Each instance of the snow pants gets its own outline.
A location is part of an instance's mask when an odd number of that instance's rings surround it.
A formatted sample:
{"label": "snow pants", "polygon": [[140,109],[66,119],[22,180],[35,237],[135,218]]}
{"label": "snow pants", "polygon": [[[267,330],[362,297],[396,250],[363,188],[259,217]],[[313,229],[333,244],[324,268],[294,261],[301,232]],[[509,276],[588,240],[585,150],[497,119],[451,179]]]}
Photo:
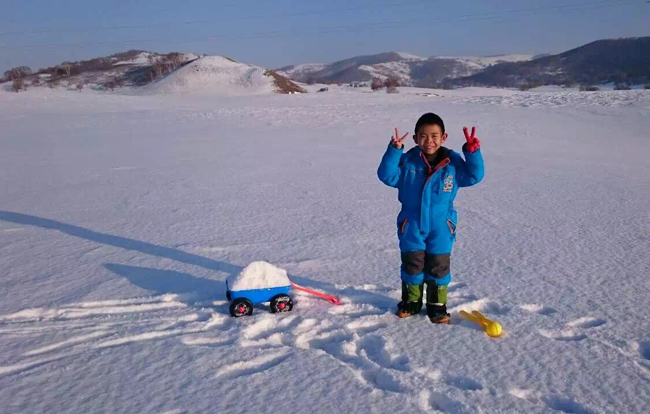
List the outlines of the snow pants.
{"label": "snow pants", "polygon": [[453,244],[456,238],[456,230],[457,214],[455,210],[430,216],[428,229],[421,229],[418,220],[410,219],[407,214],[400,213],[398,220],[398,235],[402,261],[401,270],[401,281],[408,285],[415,285],[420,286],[426,281],[428,285],[447,286],[451,282],[450,260]]}

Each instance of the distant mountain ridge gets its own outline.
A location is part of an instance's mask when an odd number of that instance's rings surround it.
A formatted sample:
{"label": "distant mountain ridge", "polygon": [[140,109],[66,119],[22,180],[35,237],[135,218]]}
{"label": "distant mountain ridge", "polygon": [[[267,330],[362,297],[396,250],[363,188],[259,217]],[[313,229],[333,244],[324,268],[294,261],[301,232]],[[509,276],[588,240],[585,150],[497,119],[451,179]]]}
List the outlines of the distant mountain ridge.
{"label": "distant mountain ridge", "polygon": [[445,79],[471,75],[487,67],[501,62],[530,60],[533,55],[509,55],[486,57],[471,57],[437,56],[425,58],[402,52],[386,52],[373,55],[359,56],[339,61],[329,64],[321,64],[317,63],[287,66],[277,69],[277,72],[295,81],[309,83],[334,83],[367,82],[376,77],[383,79],[390,77],[395,77],[399,79],[401,84],[405,86],[419,86],[423,87],[432,86]]}
{"label": "distant mountain ridge", "polygon": [[[168,93],[182,90],[184,85],[198,93],[208,90],[218,93],[214,87],[218,84],[226,88],[221,92],[240,94],[239,85],[250,85],[243,89],[255,95],[264,89],[267,81],[273,82],[273,91],[283,93],[301,93],[306,91],[292,81],[307,83],[364,83],[376,78],[382,79],[396,78],[402,86],[438,88],[452,88],[469,86],[502,87],[526,89],[543,85],[594,85],[610,83],[627,85],[650,84],[650,37],[636,37],[595,41],[559,54],[524,55],[504,55],[480,57],[464,56],[433,56],[426,58],[403,52],[389,52],[354,57],[327,64],[315,63],[286,66],[274,71],[238,62],[226,57],[202,60],[210,56],[201,56],[191,53],[177,53],[161,54],[139,50],[134,50],[84,61],[67,62],[32,73],[28,67],[18,67],[6,72],[0,82],[8,83],[15,80],[14,85],[3,85],[1,89],[8,90],[34,86],[64,87],[80,90],[86,88],[113,90],[122,87],[141,88]],[[158,88],[148,88],[160,82],[168,86]],[[176,86],[172,86],[167,78],[175,79]],[[183,70],[183,76],[171,75]],[[193,73],[184,69],[191,65]],[[207,82],[205,89],[200,82]]]}
{"label": "distant mountain ridge", "polygon": [[445,56],[420,57],[401,52],[389,52],[372,55],[355,57],[328,64],[317,63],[287,66],[276,71],[297,82],[334,83],[367,82],[376,77],[382,79],[393,77],[398,79],[403,86],[434,87],[456,87],[469,86],[510,87],[546,85],[619,83],[638,84],[650,82],[650,37],[627,38],[599,40],[559,54],[517,55],[506,55],[483,57]]}
{"label": "distant mountain ridge", "polygon": [[612,39],[595,41],[577,48],[555,55],[546,56],[526,62],[503,63],[488,68],[476,74],[446,81],[447,84],[458,86],[482,86],[515,87],[528,83],[539,85],[603,84],[608,83],[639,84],[650,82],[650,37]]}

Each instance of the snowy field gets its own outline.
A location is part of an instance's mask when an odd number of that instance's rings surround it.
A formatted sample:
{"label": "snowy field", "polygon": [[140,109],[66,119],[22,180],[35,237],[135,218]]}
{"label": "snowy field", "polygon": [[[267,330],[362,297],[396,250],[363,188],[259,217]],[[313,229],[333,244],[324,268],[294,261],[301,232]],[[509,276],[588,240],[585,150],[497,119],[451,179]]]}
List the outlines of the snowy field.
{"label": "snowy field", "polygon": [[[322,93],[245,97],[141,96],[33,89],[20,94],[0,93],[0,413],[256,413],[261,412],[338,413],[648,413],[650,396],[650,91],[566,92],[521,92],[486,89],[447,91],[404,88],[396,96],[341,86]],[[396,220],[399,207],[395,191],[378,181],[375,172],[395,126],[410,133],[419,115],[432,110],[446,120],[450,148],[459,150],[464,141],[461,127],[477,125],[486,165],[486,178],[478,186],[461,190],[456,202],[459,218],[449,297],[452,325],[435,327],[424,314],[400,321],[394,314],[400,291]],[[301,292],[292,292],[295,307],[291,313],[271,314],[267,305],[257,307],[251,317],[230,318],[224,280],[258,259],[286,269],[292,282],[341,297],[341,307]],[[459,310],[479,310],[502,324],[505,335],[495,340],[458,315]]]}

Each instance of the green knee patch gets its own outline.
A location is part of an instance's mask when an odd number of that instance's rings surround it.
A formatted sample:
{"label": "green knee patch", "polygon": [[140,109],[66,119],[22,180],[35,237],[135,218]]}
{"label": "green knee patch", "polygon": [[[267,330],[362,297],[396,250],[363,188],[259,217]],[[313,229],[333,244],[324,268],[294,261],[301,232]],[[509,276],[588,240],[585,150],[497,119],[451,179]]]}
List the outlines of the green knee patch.
{"label": "green knee patch", "polygon": [[402,282],[402,301],[406,303],[407,302],[417,302],[421,303],[423,298],[423,285],[412,285]]}
{"label": "green knee patch", "polygon": [[426,300],[428,304],[436,304],[434,303],[447,304],[447,293],[448,287],[447,285],[441,286],[436,285],[434,282],[427,282],[427,296]]}

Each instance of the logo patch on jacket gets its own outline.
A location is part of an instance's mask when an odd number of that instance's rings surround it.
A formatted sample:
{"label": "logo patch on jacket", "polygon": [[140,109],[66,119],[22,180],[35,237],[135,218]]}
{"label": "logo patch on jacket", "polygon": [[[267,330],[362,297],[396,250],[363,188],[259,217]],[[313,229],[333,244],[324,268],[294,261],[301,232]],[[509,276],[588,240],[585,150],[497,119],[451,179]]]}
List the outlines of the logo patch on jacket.
{"label": "logo patch on jacket", "polygon": [[449,175],[445,178],[443,192],[452,192],[454,185],[453,175]]}

